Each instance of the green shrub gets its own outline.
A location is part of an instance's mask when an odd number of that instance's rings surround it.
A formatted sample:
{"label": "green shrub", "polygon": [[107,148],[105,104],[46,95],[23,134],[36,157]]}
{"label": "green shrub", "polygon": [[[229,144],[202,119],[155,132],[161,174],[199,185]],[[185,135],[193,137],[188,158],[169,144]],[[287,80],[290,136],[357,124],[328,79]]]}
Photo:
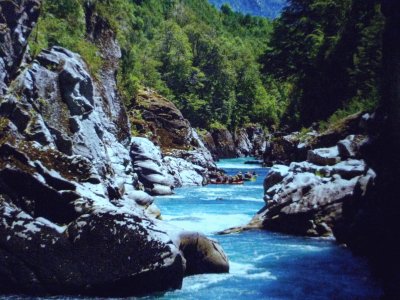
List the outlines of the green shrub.
{"label": "green shrub", "polygon": [[99,53],[99,49],[92,43],[85,39],[85,31],[86,33],[84,11],[83,6],[79,0],[66,0],[56,1],[48,0],[43,2],[42,8],[42,12],[37,25],[29,40],[29,44],[31,52],[34,57],[38,55],[42,50],[56,45],[64,47],[74,52],[79,53],[87,64],[90,71],[93,76],[97,75],[103,63],[102,59]]}
{"label": "green shrub", "polygon": [[374,110],[377,106],[378,101],[378,97],[372,97],[368,99],[364,100],[356,97],[351,100],[350,103],[343,108],[338,110],[334,113],[325,121],[320,121],[319,126],[320,132],[336,126],[338,124],[345,118],[351,115],[364,111],[370,111]]}

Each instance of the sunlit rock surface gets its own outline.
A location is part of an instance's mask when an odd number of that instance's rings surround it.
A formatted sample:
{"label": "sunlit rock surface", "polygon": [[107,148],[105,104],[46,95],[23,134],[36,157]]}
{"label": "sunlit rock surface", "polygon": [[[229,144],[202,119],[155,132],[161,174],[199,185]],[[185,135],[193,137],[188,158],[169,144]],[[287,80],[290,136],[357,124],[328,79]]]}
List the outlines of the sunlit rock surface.
{"label": "sunlit rock surface", "polygon": [[[350,136],[338,142],[339,145],[348,141],[353,145],[349,151],[338,151],[339,146],[309,150],[307,161],[293,162],[288,166],[284,165],[274,165],[269,171],[264,181],[264,200],[266,204],[246,226],[228,229],[220,233],[229,233],[256,228],[260,228],[292,234],[311,236],[326,236],[341,235],[343,230],[347,230],[343,224],[346,218],[346,210],[357,202],[365,191],[373,185],[376,176],[374,171],[367,166],[364,160],[349,157],[359,157],[358,153],[348,154],[358,147],[353,142],[355,136]],[[339,153],[346,153],[342,158]]]}
{"label": "sunlit rock surface", "polygon": [[[106,22],[100,19],[87,7],[88,32],[92,39],[102,47],[101,56],[109,62],[100,71],[101,80],[94,80],[86,64],[78,54],[57,46],[42,51],[35,60],[26,65],[20,65],[31,28],[22,28],[17,34],[7,35],[0,54],[1,79],[0,116],[0,293],[24,293],[32,295],[69,294],[112,296],[129,296],[158,291],[180,288],[187,265],[192,263],[192,256],[185,258],[180,246],[180,229],[174,229],[176,233],[159,220],[160,213],[149,194],[142,190],[143,184],[140,179],[152,176],[145,172],[154,161],[146,161],[136,171],[131,156],[132,152],[127,117],[116,88],[115,77],[120,51],[116,41]],[[2,1],[0,24],[14,29],[14,22],[26,26],[36,23],[38,1]],[[205,272],[219,271],[218,267],[212,268],[206,262]],[[216,243],[205,238],[204,243],[211,246]],[[170,184],[174,184],[172,176],[166,175]],[[14,49],[12,55],[2,49]],[[17,18],[9,18],[8,13],[15,14]],[[10,67],[3,68],[5,60]],[[102,26],[94,26],[100,21]]]}

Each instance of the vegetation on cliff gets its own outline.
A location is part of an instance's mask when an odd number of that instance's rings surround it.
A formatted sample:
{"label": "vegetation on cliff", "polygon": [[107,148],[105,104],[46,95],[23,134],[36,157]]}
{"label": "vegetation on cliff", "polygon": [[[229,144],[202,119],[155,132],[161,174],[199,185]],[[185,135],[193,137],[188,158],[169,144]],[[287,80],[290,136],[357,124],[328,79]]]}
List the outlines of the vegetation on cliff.
{"label": "vegetation on cliff", "polygon": [[105,18],[117,33],[122,50],[122,58],[118,77],[120,92],[128,105],[141,86],[150,87],[175,103],[194,126],[203,128],[224,127],[234,129],[248,123],[259,123],[266,126],[289,124],[295,127],[308,126],[312,123],[330,118],[330,122],[361,110],[374,108],[379,94],[381,55],[381,36],[383,24],[379,1],[344,0],[340,1],[324,0],[290,0],[279,19],[274,21],[233,12],[229,5],[223,5],[219,11],[205,0],[175,0],[167,1],[145,0],[103,0],[95,1],[73,0],[45,0],[43,4],[41,16],[30,43],[34,56],[43,48],[55,45],[60,45],[81,53],[95,75],[103,63],[98,50],[87,35],[85,25],[85,11],[89,7]]}
{"label": "vegetation on cliff", "polygon": [[116,32],[122,49],[122,61],[118,75],[120,91],[128,104],[142,85],[158,91],[164,96],[173,101],[195,127],[209,128],[218,124],[232,129],[250,122],[268,125],[277,124],[286,106],[286,95],[290,85],[278,84],[269,77],[263,76],[260,72],[259,58],[266,50],[269,37],[272,30],[272,23],[266,19],[235,13],[227,6],[220,12],[205,0],[176,0],[172,1],[138,0],[102,0],[98,1],[68,0],[57,1],[47,0],[43,4],[41,17],[30,44],[34,54],[51,45],[61,45],[80,53],[95,74],[103,62],[95,46],[89,40],[85,31],[85,8],[90,7],[106,19]]}

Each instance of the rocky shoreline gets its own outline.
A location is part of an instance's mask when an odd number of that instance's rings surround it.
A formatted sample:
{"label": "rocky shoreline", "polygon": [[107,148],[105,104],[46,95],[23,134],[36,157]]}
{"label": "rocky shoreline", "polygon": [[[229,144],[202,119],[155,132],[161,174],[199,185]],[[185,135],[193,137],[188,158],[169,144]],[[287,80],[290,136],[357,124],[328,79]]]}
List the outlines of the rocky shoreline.
{"label": "rocky shoreline", "polygon": [[369,114],[358,114],[343,120],[339,129],[329,130],[322,133],[310,132],[305,137],[298,132],[284,135],[278,133],[276,138],[270,138],[264,156],[264,163],[273,165],[264,181],[264,197],[265,205],[246,226],[227,229],[222,234],[237,232],[252,229],[264,229],[297,235],[316,237],[324,236],[336,237],[340,242],[348,229],[347,218],[348,210],[357,206],[367,191],[373,186],[376,175],[373,169],[368,166],[363,157],[361,149],[368,141],[366,130],[372,119]]}

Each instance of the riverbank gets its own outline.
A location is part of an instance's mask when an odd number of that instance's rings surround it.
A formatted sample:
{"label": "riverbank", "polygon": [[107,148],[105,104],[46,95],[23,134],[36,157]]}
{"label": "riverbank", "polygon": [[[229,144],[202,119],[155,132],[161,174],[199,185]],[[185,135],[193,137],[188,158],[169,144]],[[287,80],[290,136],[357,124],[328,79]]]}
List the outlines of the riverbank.
{"label": "riverbank", "polygon": [[[268,170],[259,166],[243,164],[247,158],[220,160],[218,167],[225,169],[229,175],[249,169],[256,171],[259,175],[256,182],[247,182],[241,186],[224,185],[199,187],[189,187],[177,189],[175,195],[157,198],[156,203],[161,209],[165,221],[186,229],[200,231],[220,242],[228,256],[231,268],[229,274],[217,275],[198,275],[185,278],[182,289],[166,293],[162,299],[250,299],[319,299],[323,298],[350,299],[377,299],[382,292],[370,274],[367,264],[364,260],[354,256],[348,249],[339,246],[331,239],[323,239],[296,237],[265,231],[251,231],[238,234],[219,236],[215,232],[231,227],[246,224],[263,205],[263,188],[262,183]],[[145,299],[152,299],[151,295]]]}

